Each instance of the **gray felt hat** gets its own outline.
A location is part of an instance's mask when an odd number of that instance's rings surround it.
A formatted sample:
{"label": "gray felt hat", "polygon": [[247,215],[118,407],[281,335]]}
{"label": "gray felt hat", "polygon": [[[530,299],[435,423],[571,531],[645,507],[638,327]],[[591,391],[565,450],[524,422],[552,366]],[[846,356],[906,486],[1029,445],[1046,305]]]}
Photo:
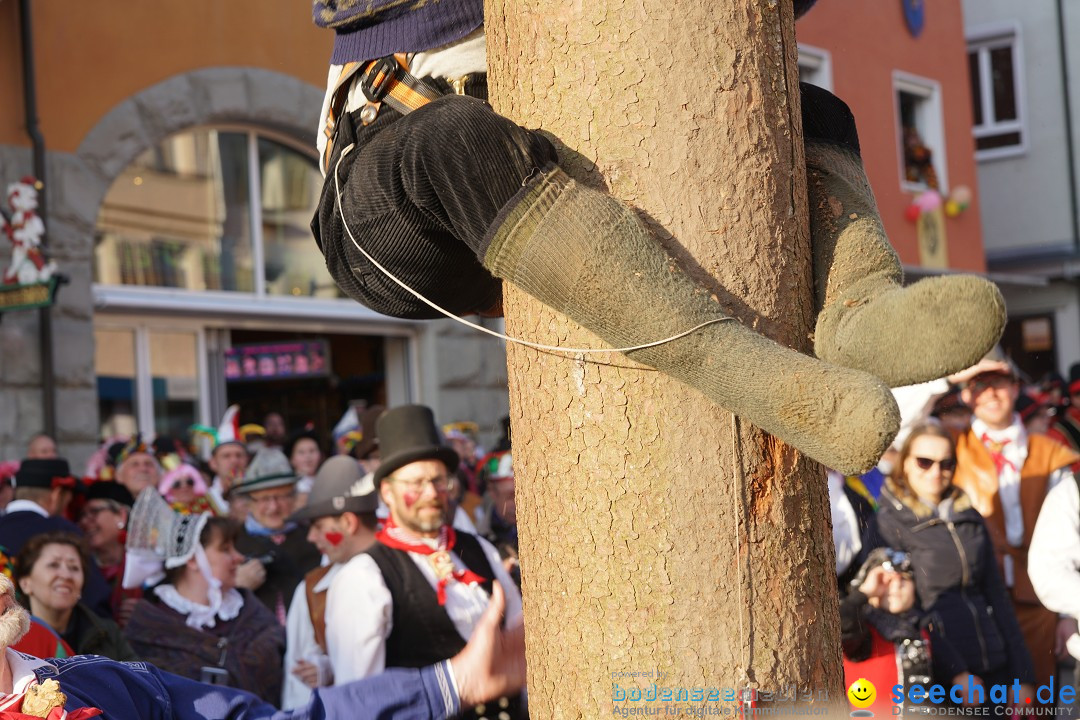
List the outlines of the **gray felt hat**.
{"label": "gray felt hat", "polygon": [[357,514],[374,513],[378,506],[378,500],[371,474],[365,474],[357,461],[349,455],[339,455],[329,458],[319,469],[314,480],[314,484],[306,505],[297,511],[289,519],[293,521],[311,521],[321,517],[334,516],[347,512],[352,512]]}

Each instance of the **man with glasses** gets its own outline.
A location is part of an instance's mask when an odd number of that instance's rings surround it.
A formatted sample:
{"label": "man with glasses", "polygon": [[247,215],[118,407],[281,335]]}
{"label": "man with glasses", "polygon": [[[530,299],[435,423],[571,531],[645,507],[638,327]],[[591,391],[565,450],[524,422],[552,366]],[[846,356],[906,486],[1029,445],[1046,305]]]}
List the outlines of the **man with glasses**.
{"label": "man with glasses", "polygon": [[[332,627],[327,639],[337,684],[368,677],[391,667],[419,668],[452,657],[464,647],[488,605],[494,582],[498,582],[506,596],[506,620],[512,623],[522,616],[521,598],[517,588],[504,569],[496,550],[486,540],[454,530],[448,523],[449,497],[459,459],[456,452],[442,443],[430,408],[413,404],[389,410],[376,423],[383,461],[373,475],[378,491],[390,511],[384,527],[376,534],[377,544],[348,562],[336,575],[328,592],[326,615]],[[468,710],[462,717],[497,717],[505,720],[526,717],[518,696],[501,698]]]}
{"label": "man with glasses", "polygon": [[236,542],[236,549],[249,559],[237,571],[237,585],[251,590],[276,615],[283,626],[295,589],[306,573],[320,564],[320,552],[306,540],[307,529],[288,517],[293,513],[298,478],[282,451],[272,448],[265,448],[258,451],[248,467],[243,482],[233,488],[232,494],[246,497],[249,502],[249,512]]}
{"label": "man with glasses", "polygon": [[109,600],[113,618],[122,628],[130,617],[135,605],[142,596],[141,588],[123,589],[121,581],[124,575],[126,526],[134,500],[127,488],[117,482],[106,479],[90,483],[86,488],[78,525],[83,532],[87,546],[110,589]]}
{"label": "man with glasses", "polygon": [[1029,546],[1038,516],[1048,491],[1065,478],[1073,478],[1068,466],[1080,459],[1076,453],[1046,436],[1028,433],[1014,407],[1021,389],[1016,371],[1001,351],[996,350],[956,379],[962,380],[961,400],[972,408],[974,418],[970,429],[957,438],[957,467],[952,481],[970,496],[975,507],[984,516],[1004,580],[1009,590],[1020,626],[1034,663],[1037,683],[1044,684],[1055,675],[1056,663],[1054,652],[1058,615],[1042,606],[1034,591],[1027,570]]}
{"label": "man with glasses", "polygon": [[[7,505],[6,512],[0,519],[0,553],[10,561],[33,536],[49,532],[64,532],[82,536],[82,529],[64,517],[80,483],[72,474],[68,461],[63,458],[25,458],[14,475],[14,499]],[[86,569],[82,601],[101,617],[110,617],[109,586],[95,564]]]}

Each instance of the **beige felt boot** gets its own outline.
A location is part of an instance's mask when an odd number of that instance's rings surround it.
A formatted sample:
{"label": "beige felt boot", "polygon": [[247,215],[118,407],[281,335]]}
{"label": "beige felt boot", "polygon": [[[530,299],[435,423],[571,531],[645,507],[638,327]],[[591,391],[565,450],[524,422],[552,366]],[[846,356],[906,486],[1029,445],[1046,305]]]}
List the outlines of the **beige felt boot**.
{"label": "beige felt boot", "polygon": [[[629,208],[602,192],[581,186],[555,167],[512,199],[495,223],[483,263],[492,272],[564,314],[615,347],[634,346],[675,335],[708,320],[725,317],[723,311],[706,290],[683,273]],[[848,474],[872,468],[896,434],[900,417],[890,390],[877,378],[862,372],[833,365],[786,348],[729,318],[669,343],[628,353],[630,358],[653,367],[705,393],[710,399],[828,466]]]}
{"label": "beige felt boot", "polygon": [[885,234],[859,155],[847,147],[823,142],[806,141],[806,152],[811,231],[813,243],[815,284],[819,313],[815,331],[815,354],[825,361],[873,374],[895,387],[941,378],[975,364],[995,345],[1002,333],[1006,319],[1004,301],[995,284],[971,275],[947,275],[925,279],[905,288],[900,263]]}

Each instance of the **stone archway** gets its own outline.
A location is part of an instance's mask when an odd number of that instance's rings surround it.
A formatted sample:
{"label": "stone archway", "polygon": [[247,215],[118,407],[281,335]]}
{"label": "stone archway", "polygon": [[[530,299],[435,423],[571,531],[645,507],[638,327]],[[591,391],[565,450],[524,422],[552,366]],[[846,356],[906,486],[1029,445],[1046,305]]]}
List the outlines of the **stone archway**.
{"label": "stone archway", "polygon": [[[70,282],[61,291],[53,314],[58,440],[77,473],[96,445],[98,421],[97,391],[94,364],[92,269],[96,221],[102,202],[113,181],[139,154],[174,133],[195,126],[234,122],[271,129],[292,137],[313,148],[323,90],[291,76],[254,67],[216,67],[176,75],[125,99],[104,116],[82,141],[75,153],[49,152],[48,240],[50,252]],[[0,346],[8,347],[0,366],[0,390],[14,398],[15,412],[0,427],[0,448],[6,457],[18,457],[30,435],[41,429],[40,366],[37,355],[37,324],[33,314],[23,313],[8,319],[0,329]]]}
{"label": "stone archway", "polygon": [[176,132],[194,126],[230,122],[253,124],[283,132],[315,148],[315,131],[324,91],[294,77],[258,68],[226,67],[203,69],[174,76],[123,101],[99,121],[83,140],[67,167],[57,168],[64,179],[53,189],[54,220],[87,223],[86,229],[92,231],[102,199],[114,179],[138,154]]}

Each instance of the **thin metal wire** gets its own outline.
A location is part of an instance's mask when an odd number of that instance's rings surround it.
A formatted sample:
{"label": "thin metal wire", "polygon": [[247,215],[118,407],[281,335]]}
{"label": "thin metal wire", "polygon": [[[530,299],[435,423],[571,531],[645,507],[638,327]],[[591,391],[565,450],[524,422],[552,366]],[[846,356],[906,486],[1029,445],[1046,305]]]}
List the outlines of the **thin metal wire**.
{"label": "thin metal wire", "polygon": [[[731,415],[733,468],[734,472],[736,512],[732,513],[735,526],[735,552],[737,568],[737,573],[739,620],[739,646],[741,654],[745,639],[743,600],[743,589],[744,581],[741,566],[741,551],[739,527],[740,519],[747,516],[745,505],[743,501],[745,479],[742,470],[742,463],[740,449],[741,445],[738,430],[738,418],[733,412]],[[747,648],[746,661],[742,669],[743,673],[743,682],[748,685],[750,664],[749,648]],[[749,542],[747,546],[749,566]]]}
{"label": "thin metal wire", "polygon": [[343,149],[334,169],[335,200],[342,223],[352,243],[365,258],[389,279],[425,304],[450,319],[483,333],[514,343],[540,350],[579,355],[597,353],[626,353],[662,345],[689,335],[704,327],[721,322],[735,320],[729,317],[722,317],[707,321],[685,331],[667,338],[639,345],[619,348],[570,348],[541,344],[509,336],[471,322],[454,314],[431,301],[399,279],[372,257],[357,241],[347,223],[342,207],[338,169],[343,159],[355,148],[355,144],[351,143]]}

